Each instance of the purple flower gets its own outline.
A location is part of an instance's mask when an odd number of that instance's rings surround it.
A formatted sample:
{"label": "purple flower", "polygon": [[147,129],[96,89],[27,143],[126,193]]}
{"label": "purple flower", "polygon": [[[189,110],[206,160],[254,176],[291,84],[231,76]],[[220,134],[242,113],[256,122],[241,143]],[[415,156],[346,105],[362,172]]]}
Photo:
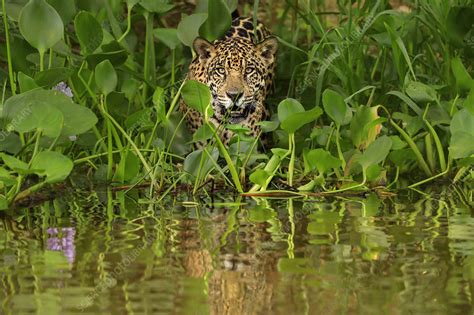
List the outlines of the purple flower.
{"label": "purple flower", "polygon": [[64,228],[47,228],[48,237],[47,244],[47,249],[57,251],[62,251],[66,257],[69,263],[73,263],[75,259],[75,250],[74,237],[76,232],[74,227],[68,227]]}
{"label": "purple flower", "polygon": [[59,91],[61,92],[70,98],[74,97],[73,96],[72,90],[70,88],[65,82],[59,82],[59,83],[51,89]]}

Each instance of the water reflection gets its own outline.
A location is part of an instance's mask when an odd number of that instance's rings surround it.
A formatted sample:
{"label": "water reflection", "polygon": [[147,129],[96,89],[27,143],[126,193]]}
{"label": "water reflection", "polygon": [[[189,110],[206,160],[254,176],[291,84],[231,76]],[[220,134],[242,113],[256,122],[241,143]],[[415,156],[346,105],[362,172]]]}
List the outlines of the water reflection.
{"label": "water reflection", "polygon": [[472,311],[472,297],[474,292],[474,220],[468,207],[447,207],[448,203],[430,200],[380,200],[375,194],[364,198],[347,200],[307,202],[296,201],[240,200],[225,203],[194,206],[175,201],[165,206],[156,206],[153,210],[132,215],[119,209],[112,215],[99,207],[78,209],[76,202],[61,201],[61,210],[54,216],[45,216],[42,208],[35,212],[21,212],[14,216],[3,216],[0,228],[0,257],[2,314],[34,313],[57,314],[254,314],[467,314]]}
{"label": "water reflection", "polygon": [[63,253],[66,258],[71,265],[74,261],[75,255],[75,247],[74,243],[75,229],[74,227],[67,227],[65,228],[48,228],[46,232],[47,232],[48,236],[47,243],[47,249],[55,251],[59,251]]}

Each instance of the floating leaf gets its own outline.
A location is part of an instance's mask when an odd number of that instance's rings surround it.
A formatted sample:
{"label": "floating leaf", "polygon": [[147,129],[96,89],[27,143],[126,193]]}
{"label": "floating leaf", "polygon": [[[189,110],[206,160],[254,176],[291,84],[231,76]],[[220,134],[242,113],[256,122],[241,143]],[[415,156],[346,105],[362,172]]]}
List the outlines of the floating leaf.
{"label": "floating leaf", "polygon": [[30,0],[23,8],[20,13],[19,20],[19,26],[21,34],[28,42],[32,46],[41,52],[44,52],[53,46],[63,38],[64,25],[61,18],[54,8],[44,0]]}
{"label": "floating leaf", "polygon": [[60,182],[67,178],[73,168],[73,162],[67,157],[58,152],[50,151],[43,151],[36,155],[33,159],[31,163],[31,169],[35,170],[35,173],[40,176],[46,176],[46,183],[51,183],[49,184]]}
{"label": "floating leaf", "polygon": [[104,60],[96,66],[95,71],[95,79],[96,83],[101,91],[102,94],[107,95],[113,91],[114,91],[117,85],[118,80],[117,75],[113,66],[109,60]]}
{"label": "floating leaf", "polygon": [[93,15],[86,11],[80,11],[76,16],[74,21],[75,29],[81,48],[83,55],[88,55],[94,52],[102,43],[103,37],[103,33],[102,28],[98,21],[94,17]]}

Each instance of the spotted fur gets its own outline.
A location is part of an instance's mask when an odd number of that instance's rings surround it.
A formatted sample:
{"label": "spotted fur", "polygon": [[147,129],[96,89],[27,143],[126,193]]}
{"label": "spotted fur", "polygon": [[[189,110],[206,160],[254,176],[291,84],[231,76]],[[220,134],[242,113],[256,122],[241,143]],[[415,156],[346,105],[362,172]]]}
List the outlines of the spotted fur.
{"label": "spotted fur", "polygon": [[[197,80],[209,86],[212,96],[212,107],[215,115],[209,119],[216,127],[228,124],[239,124],[250,129],[253,136],[257,136],[260,130],[257,123],[265,118],[265,99],[270,90],[276,61],[277,41],[260,22],[255,29],[251,18],[237,18],[232,21],[232,26],[222,39],[210,43],[200,37],[195,40],[193,46],[196,56],[190,65],[187,79]],[[188,125],[193,132],[199,128],[203,123],[201,115],[197,111],[188,108],[182,100],[180,106],[181,111],[187,113]],[[227,144],[233,134],[230,130],[222,127],[220,135],[223,142]]]}

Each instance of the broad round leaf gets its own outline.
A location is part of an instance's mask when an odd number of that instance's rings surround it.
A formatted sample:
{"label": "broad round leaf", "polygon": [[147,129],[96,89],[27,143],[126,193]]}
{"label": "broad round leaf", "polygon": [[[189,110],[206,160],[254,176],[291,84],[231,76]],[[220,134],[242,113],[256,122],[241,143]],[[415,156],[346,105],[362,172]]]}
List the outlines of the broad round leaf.
{"label": "broad round leaf", "polygon": [[58,13],[61,17],[62,19],[64,24],[67,24],[72,21],[76,13],[76,5],[74,0],[47,0],[47,1]]}
{"label": "broad round leaf", "polygon": [[414,81],[408,81],[405,88],[406,92],[410,98],[414,100],[416,102],[432,102],[436,100],[437,96],[437,94],[435,90],[431,87],[427,85],[420,82]]}
{"label": "broad round leaf", "polygon": [[294,133],[300,128],[306,124],[314,121],[322,114],[322,110],[318,107],[314,108],[314,109],[307,111],[295,113],[288,117],[288,118],[281,122],[281,128],[289,133]]}
{"label": "broad round leaf", "polygon": [[104,60],[96,66],[95,71],[95,80],[97,85],[101,91],[102,94],[107,95],[113,91],[114,91],[117,85],[118,80],[117,75],[113,66],[109,60]]}
{"label": "broad round leaf", "polygon": [[208,15],[206,20],[199,29],[199,34],[205,38],[209,41],[213,41],[222,37],[230,27],[232,22],[231,14],[224,0],[208,0],[208,9],[207,11]]}
{"label": "broad round leaf", "polygon": [[77,15],[74,21],[75,29],[81,48],[83,54],[88,55],[92,53],[101,45],[103,38],[103,33],[102,28],[98,21],[94,17],[93,15],[85,11],[80,11]]}
{"label": "broad round leaf", "polygon": [[154,29],[153,33],[156,38],[161,41],[167,46],[171,49],[175,49],[180,43],[180,41],[178,37],[178,34],[177,29],[167,28],[158,28]]}
{"label": "broad round leaf", "polygon": [[41,52],[43,52],[52,47],[63,38],[64,25],[61,18],[54,8],[44,0],[30,0],[20,12],[19,21],[19,26],[21,34],[28,42],[32,46]]}
{"label": "broad round leaf", "polygon": [[257,185],[264,186],[266,185],[266,182],[270,176],[270,174],[266,171],[263,169],[258,169],[252,173],[249,177],[250,181]]}
{"label": "broad round leaf", "polygon": [[198,14],[193,14],[182,19],[177,28],[177,35],[180,41],[185,45],[189,47],[192,47],[193,42],[195,38],[199,36],[199,27],[203,24],[207,17],[207,14],[203,13],[196,13]]}
{"label": "broad round leaf", "polygon": [[181,93],[186,104],[190,107],[196,110],[200,113],[203,114],[211,101],[211,95],[208,86],[200,82],[193,80],[188,80],[184,85],[181,91]]}
{"label": "broad round leaf", "polygon": [[37,175],[42,176],[46,176],[45,182],[50,183],[50,184],[60,182],[67,178],[73,168],[73,162],[67,157],[58,152],[50,151],[43,151],[36,155],[32,161],[31,165],[31,169],[33,169]]}
{"label": "broad round leaf", "polygon": [[474,153],[474,115],[466,109],[463,109],[454,115],[450,125],[451,137],[450,142],[449,151],[452,157],[456,159],[468,157]]}
{"label": "broad round leaf", "polygon": [[217,148],[213,148],[211,152],[205,152],[201,149],[196,150],[190,153],[186,158],[184,162],[183,167],[184,171],[191,175],[193,177],[197,177],[199,174],[199,178],[202,178],[208,174],[215,167],[215,163],[218,159],[219,155],[219,152]]}
{"label": "broad round leaf", "polygon": [[312,170],[317,169],[320,174],[324,174],[327,171],[331,169],[337,168],[341,166],[341,161],[333,156],[328,151],[321,149],[314,149],[304,154],[304,156]]}
{"label": "broad round leaf", "polygon": [[302,106],[300,102],[295,99],[289,98],[287,98],[279,103],[277,111],[278,113],[278,118],[281,123],[296,113],[301,113],[305,111],[304,107]]}
{"label": "broad round leaf", "polygon": [[[45,121],[43,117],[49,115],[55,110],[59,110],[64,118],[61,130],[61,134],[66,136],[77,135],[85,132],[92,128],[97,122],[97,118],[91,110],[83,106],[78,105],[72,102],[72,100],[61,92],[54,90],[46,90],[36,89],[9,98],[4,105],[3,115],[9,122],[8,127],[19,132],[24,132],[38,128],[44,128]],[[48,131],[49,134],[53,134],[53,131]]]}
{"label": "broad round leaf", "polygon": [[344,100],[344,97],[335,91],[330,89],[326,89],[323,93],[323,102],[324,110],[329,117],[338,125],[343,125],[351,120],[346,118],[348,115],[348,111],[350,111],[347,105]]}

